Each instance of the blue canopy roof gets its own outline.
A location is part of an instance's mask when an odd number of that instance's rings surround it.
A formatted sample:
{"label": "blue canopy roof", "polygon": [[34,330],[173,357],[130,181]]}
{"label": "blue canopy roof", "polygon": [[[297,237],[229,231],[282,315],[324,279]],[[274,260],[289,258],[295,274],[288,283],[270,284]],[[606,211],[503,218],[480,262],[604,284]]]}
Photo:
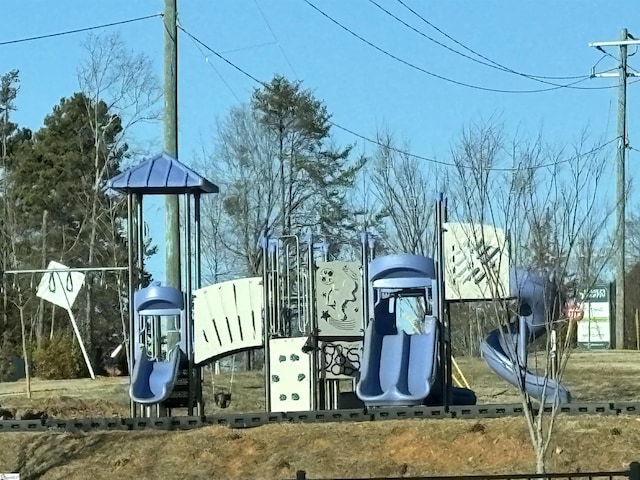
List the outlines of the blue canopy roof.
{"label": "blue canopy roof", "polygon": [[143,162],[135,167],[121,173],[107,181],[107,188],[127,193],[152,194],[210,193],[217,193],[220,189],[208,180],[166,153],[162,153]]}

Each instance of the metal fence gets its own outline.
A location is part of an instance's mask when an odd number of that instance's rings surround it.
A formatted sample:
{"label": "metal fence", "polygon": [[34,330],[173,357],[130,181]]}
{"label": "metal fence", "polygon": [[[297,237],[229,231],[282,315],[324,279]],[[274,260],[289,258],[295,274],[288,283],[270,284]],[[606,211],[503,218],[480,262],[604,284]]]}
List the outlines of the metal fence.
{"label": "metal fence", "polygon": [[[404,480],[408,479],[415,480],[460,480],[464,479],[469,480],[544,480],[548,479],[577,480],[610,480],[619,479],[640,480],[640,463],[632,462],[628,470],[624,471],[596,472],[552,473],[538,474],[510,474],[488,475],[471,475],[449,476],[413,476],[391,477],[373,477],[363,478],[343,477],[328,479],[324,476],[323,480]],[[305,471],[299,470],[296,474],[295,480],[315,480],[311,477],[308,477]]]}

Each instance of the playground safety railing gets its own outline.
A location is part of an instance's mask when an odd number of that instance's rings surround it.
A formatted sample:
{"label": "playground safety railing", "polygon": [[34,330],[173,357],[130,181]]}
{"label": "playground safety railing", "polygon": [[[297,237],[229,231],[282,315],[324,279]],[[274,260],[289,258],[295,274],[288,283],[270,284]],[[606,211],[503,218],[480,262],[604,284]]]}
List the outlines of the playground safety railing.
{"label": "playground safety railing", "polygon": [[[400,477],[375,477],[359,478],[346,476],[333,478],[333,480],[403,480],[407,479],[418,480],[460,480],[464,479],[475,480],[540,480],[544,479],[579,480],[610,480],[619,479],[640,480],[640,463],[636,462],[632,462],[628,470],[622,471],[581,472],[567,473],[522,474],[471,475],[447,476],[408,476],[404,475]],[[295,480],[314,480],[314,477],[307,476],[306,471],[300,470],[296,472]],[[328,477],[321,477],[326,480]]]}

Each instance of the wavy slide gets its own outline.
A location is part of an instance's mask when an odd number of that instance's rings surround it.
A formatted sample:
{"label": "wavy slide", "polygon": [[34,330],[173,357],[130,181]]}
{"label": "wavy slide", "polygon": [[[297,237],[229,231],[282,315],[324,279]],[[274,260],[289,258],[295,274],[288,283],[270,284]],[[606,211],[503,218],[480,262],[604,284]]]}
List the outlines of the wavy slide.
{"label": "wavy slide", "polygon": [[132,400],[141,404],[154,404],[159,403],[167,399],[171,394],[175,385],[177,378],[181,356],[181,350],[177,344],[169,354],[166,361],[151,360],[149,357],[145,348],[141,348],[136,358],[129,392]]}

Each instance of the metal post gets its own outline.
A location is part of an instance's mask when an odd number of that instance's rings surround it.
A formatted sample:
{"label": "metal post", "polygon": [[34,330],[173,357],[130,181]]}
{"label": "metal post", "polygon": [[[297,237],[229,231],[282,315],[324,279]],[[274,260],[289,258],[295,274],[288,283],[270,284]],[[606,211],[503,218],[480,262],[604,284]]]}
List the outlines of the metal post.
{"label": "metal post", "polygon": [[[195,284],[195,290],[200,289],[202,285],[201,270],[201,236],[200,201],[200,193],[194,193],[194,224],[195,232],[194,236],[195,248],[194,270]],[[197,416],[204,416],[204,403],[202,391],[202,368],[197,366],[196,373],[196,380]]]}
{"label": "metal post", "polygon": [[367,238],[368,247],[367,262],[367,284],[363,287],[367,288],[368,306],[367,310],[369,315],[372,316],[374,315],[375,307],[375,299],[369,286],[369,274],[368,265],[375,257],[375,239],[372,235],[368,235]]}
{"label": "metal post", "polygon": [[266,235],[262,241],[263,293],[263,332],[264,354],[264,359],[265,393],[265,412],[271,412],[270,389],[270,363],[269,334],[271,322],[270,297],[270,292],[269,255],[269,239]]}
{"label": "metal post", "polygon": [[[135,358],[135,321],[134,298],[135,291],[134,278],[134,253],[135,237],[133,215],[133,196],[130,192],[127,196],[128,225],[127,223],[128,251],[128,267],[129,271],[128,292],[129,326],[128,338],[129,350],[128,366],[130,383],[132,378]],[[136,403],[130,399],[130,415],[132,418],[136,416]]]}
{"label": "metal post", "polygon": [[362,307],[363,323],[365,330],[370,320],[368,278],[369,276],[369,263],[367,251],[368,243],[368,232],[361,232],[361,250],[362,284]]}
{"label": "metal post", "polygon": [[[90,374],[91,378],[95,380],[95,374],[90,361],[82,338],[78,328],[77,323],[73,314],[70,304],[66,309],[70,318],[71,323],[79,345],[84,359],[87,367]],[[58,278],[59,281],[62,285],[62,279]],[[61,275],[57,273],[58,277]]]}
{"label": "metal post", "polygon": [[442,192],[437,197],[436,209],[437,246],[436,265],[436,274],[438,313],[437,311],[440,334],[439,348],[441,367],[443,408],[448,411],[451,401],[451,359],[449,322],[445,291],[444,270],[444,224],[446,220],[446,199]]}
{"label": "metal post", "polygon": [[308,239],[308,314],[310,334],[310,340],[312,349],[311,353],[311,369],[312,373],[311,396],[311,410],[318,410],[318,387],[321,380],[319,372],[319,337],[318,324],[316,314],[315,277],[314,246],[313,234],[310,233]]}
{"label": "metal post", "polygon": [[144,267],[144,228],[143,205],[143,198],[142,194],[136,194],[137,218],[137,259],[137,289],[142,288]]}
{"label": "metal post", "polygon": [[200,194],[196,193],[194,196],[194,224],[195,232],[194,236],[195,246],[195,262],[194,266],[195,288],[200,290],[202,281],[201,274],[201,226]]}
{"label": "metal post", "polygon": [[184,213],[184,220],[185,230],[184,234],[185,256],[184,261],[185,269],[185,273],[186,319],[186,341],[188,360],[188,379],[189,383],[188,388],[188,414],[192,417],[196,400],[196,380],[193,350],[192,286],[192,268],[191,258],[192,254],[191,231],[191,210],[190,195],[185,192],[184,197],[185,208]]}

